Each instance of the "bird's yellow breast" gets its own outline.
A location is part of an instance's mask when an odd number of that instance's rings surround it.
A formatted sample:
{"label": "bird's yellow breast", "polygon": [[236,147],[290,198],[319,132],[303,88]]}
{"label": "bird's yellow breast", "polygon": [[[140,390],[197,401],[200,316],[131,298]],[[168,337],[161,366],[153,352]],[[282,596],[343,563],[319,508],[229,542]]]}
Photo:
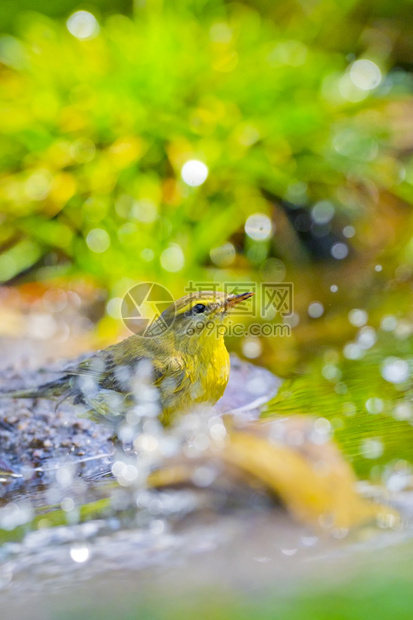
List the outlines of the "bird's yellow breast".
{"label": "bird's yellow breast", "polygon": [[163,410],[162,421],[167,424],[178,414],[184,412],[199,403],[215,404],[223,394],[229,379],[230,363],[229,356],[223,340],[213,342],[212,346],[199,348],[192,353],[188,352],[182,354],[182,369],[176,373],[171,372],[170,376],[165,376],[159,385]]}

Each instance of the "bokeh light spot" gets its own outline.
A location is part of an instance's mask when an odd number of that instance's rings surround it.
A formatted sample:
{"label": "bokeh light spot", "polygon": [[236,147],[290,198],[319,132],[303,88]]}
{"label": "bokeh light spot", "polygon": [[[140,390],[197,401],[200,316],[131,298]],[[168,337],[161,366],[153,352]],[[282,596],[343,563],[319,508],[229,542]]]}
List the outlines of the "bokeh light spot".
{"label": "bokeh light spot", "polygon": [[355,234],[355,229],[353,226],[349,225],[348,225],[343,228],[343,235],[347,238],[352,238]]}
{"label": "bokeh light spot", "polygon": [[244,339],[242,343],[242,351],[244,356],[250,359],[254,359],[260,356],[262,352],[262,345],[260,339],[257,337],[252,337],[252,336]]}
{"label": "bokeh light spot", "polygon": [[323,315],[324,311],[324,307],[322,303],[318,302],[314,302],[309,305],[308,309],[308,313],[311,318],[319,318]]}
{"label": "bokeh light spot", "polygon": [[113,297],[115,298],[110,299],[107,304],[106,307],[107,314],[113,318],[118,319],[122,317],[121,311],[121,307],[123,299],[118,297]]}
{"label": "bokeh light spot", "polygon": [[217,247],[211,249],[210,254],[211,259],[213,263],[220,267],[225,267],[231,264],[234,260],[236,256],[236,251],[234,245],[229,242]]}
{"label": "bokeh light spot", "polygon": [[408,363],[404,360],[394,357],[389,357],[384,360],[382,365],[381,372],[383,378],[387,381],[396,384],[401,383],[407,380],[409,376],[409,368]]}
{"label": "bokeh light spot", "polygon": [[339,242],[339,243],[334,244],[331,249],[331,253],[333,257],[337,260],[341,260],[347,257],[349,252],[348,246],[344,243]]}
{"label": "bokeh light spot", "polygon": [[77,39],[82,40],[90,39],[96,36],[99,31],[99,25],[95,17],[90,12],[81,10],[82,11],[77,11],[70,16],[67,21],[67,27],[70,33]]}
{"label": "bokeh light spot", "polygon": [[195,187],[203,184],[206,180],[208,176],[209,171],[207,166],[202,162],[198,160],[188,160],[183,166],[181,171],[181,175],[183,180],[187,185]]}
{"label": "bokeh light spot", "polygon": [[70,555],[73,561],[77,563],[82,563],[86,562],[89,558],[90,554],[89,548],[85,545],[73,545],[70,550]]}
{"label": "bokeh light spot", "polygon": [[360,89],[365,91],[374,89],[380,84],[382,77],[379,67],[373,62],[367,59],[359,59],[352,64],[350,70],[350,77],[353,83]]}
{"label": "bokeh light spot", "polygon": [[89,232],[86,238],[86,242],[88,246],[93,252],[98,253],[102,253],[106,251],[110,245],[110,238],[108,234],[105,230],[100,228],[96,228]]}
{"label": "bokeh light spot", "polygon": [[271,235],[272,229],[272,224],[270,219],[267,215],[260,213],[256,213],[249,216],[245,224],[245,231],[248,236],[252,239],[256,241],[262,241],[267,239]]}
{"label": "bokeh light spot", "polygon": [[311,214],[312,218],[314,222],[321,225],[330,222],[333,217],[335,212],[335,208],[333,204],[327,201],[321,201],[316,203],[312,209]]}
{"label": "bokeh light spot", "polygon": [[160,260],[162,266],[166,271],[173,272],[178,272],[183,268],[185,261],[184,255],[181,247],[177,245],[173,245],[163,251],[161,255]]}
{"label": "bokeh light spot", "polygon": [[377,439],[372,439],[368,438],[363,440],[361,444],[361,451],[363,456],[368,459],[376,459],[381,457],[384,451],[383,443]]}
{"label": "bokeh light spot", "polygon": [[368,315],[366,311],[361,309],[353,309],[348,313],[349,322],[353,325],[357,327],[360,327],[366,324],[368,319]]}

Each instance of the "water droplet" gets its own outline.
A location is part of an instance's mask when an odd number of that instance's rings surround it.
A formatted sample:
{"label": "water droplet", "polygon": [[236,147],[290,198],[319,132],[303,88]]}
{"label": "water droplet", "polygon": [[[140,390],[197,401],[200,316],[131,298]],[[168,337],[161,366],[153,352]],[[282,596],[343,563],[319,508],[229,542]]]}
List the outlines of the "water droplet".
{"label": "water droplet", "polygon": [[82,563],[86,562],[89,558],[90,554],[89,548],[85,545],[81,545],[79,544],[77,545],[73,545],[70,550],[70,555],[73,561],[77,563]]}
{"label": "water droplet", "polygon": [[377,397],[370,397],[366,402],[366,408],[369,413],[373,414],[377,414],[383,412],[384,408],[384,405],[383,400]]}
{"label": "water droplet", "polygon": [[206,467],[199,467],[195,468],[191,475],[192,482],[197,486],[203,488],[211,485],[214,481],[216,477],[216,472],[214,468],[205,466]]}
{"label": "water droplet", "polygon": [[381,322],[381,328],[385,331],[394,331],[396,328],[398,323],[397,318],[391,315],[390,315],[383,317],[383,318]]}
{"label": "water droplet", "polygon": [[377,339],[376,332],[374,328],[369,326],[365,326],[360,329],[357,339],[357,343],[364,349],[368,349],[372,347],[375,343]]}
{"label": "water droplet", "polygon": [[364,352],[361,346],[355,343],[350,342],[345,345],[343,349],[343,353],[346,358],[349,359],[355,360],[360,359],[364,356]]}
{"label": "water droplet", "polygon": [[382,365],[381,372],[382,376],[386,381],[397,384],[403,382],[407,380],[409,376],[409,368],[408,363],[404,360],[397,358],[393,357],[389,357],[384,360]]}
{"label": "water droplet", "polygon": [[411,402],[400,402],[394,407],[393,417],[398,420],[412,420],[413,408]]}
{"label": "water droplet", "polygon": [[364,457],[368,459],[376,459],[381,457],[384,451],[383,443],[378,439],[374,439],[368,438],[362,441],[361,446],[361,452]]}

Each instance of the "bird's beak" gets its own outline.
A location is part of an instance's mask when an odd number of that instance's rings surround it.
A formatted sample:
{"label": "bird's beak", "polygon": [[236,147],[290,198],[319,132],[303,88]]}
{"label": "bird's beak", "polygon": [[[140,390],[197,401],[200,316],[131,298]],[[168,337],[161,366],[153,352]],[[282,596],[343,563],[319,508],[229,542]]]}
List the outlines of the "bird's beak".
{"label": "bird's beak", "polygon": [[232,295],[228,297],[225,304],[225,308],[228,309],[233,307],[239,303],[252,297],[255,294],[252,292],[245,292],[247,293],[243,293],[236,295]]}

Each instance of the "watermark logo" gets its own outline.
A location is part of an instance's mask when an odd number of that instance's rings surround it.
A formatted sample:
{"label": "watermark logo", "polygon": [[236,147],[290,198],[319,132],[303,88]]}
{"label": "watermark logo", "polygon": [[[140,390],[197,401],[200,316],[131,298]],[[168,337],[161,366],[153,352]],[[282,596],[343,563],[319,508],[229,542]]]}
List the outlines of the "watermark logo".
{"label": "watermark logo", "polygon": [[282,317],[290,317],[293,313],[293,283],[261,283],[261,316],[265,319],[271,319],[278,314]]}
{"label": "watermark logo", "polygon": [[[196,282],[190,281],[185,289],[186,294],[196,296],[197,293],[207,291],[224,293],[229,296],[240,295],[244,293],[253,293],[253,296],[239,302],[231,308],[231,319],[223,322],[213,320],[207,315],[197,314],[188,318],[187,335],[190,336],[207,332],[219,335],[240,336],[291,336],[291,327],[284,319],[293,315],[293,283],[288,283],[225,282],[221,284],[214,282]],[[124,324],[131,332],[147,338],[160,336],[172,327],[175,320],[175,311],[174,300],[170,292],[164,287],[156,283],[135,284],[122,299],[121,314]],[[235,316],[257,318],[261,321],[247,325],[240,321],[234,321]]]}
{"label": "watermark logo", "polygon": [[143,337],[156,337],[161,335],[170,329],[174,321],[175,315],[173,309],[167,315],[163,314],[165,310],[174,304],[174,300],[170,292],[164,287],[156,283],[147,282],[135,285],[127,292],[122,301],[121,310],[122,319],[125,325],[130,331]]}

